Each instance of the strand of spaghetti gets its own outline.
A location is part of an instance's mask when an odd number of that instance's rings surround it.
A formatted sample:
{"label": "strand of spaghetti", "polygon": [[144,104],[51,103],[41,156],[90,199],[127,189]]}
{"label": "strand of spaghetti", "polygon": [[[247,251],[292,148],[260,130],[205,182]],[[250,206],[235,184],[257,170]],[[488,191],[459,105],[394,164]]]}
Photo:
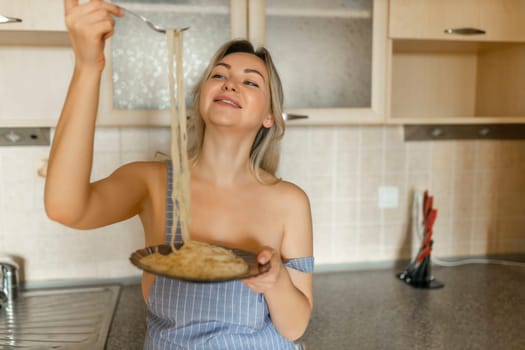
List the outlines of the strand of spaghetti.
{"label": "strand of spaghetti", "polygon": [[[181,233],[184,243],[189,242],[190,204],[190,182],[187,150],[186,109],[184,95],[183,69],[182,62],[182,32],[179,30],[169,30],[166,32],[169,56],[168,58],[169,68],[170,101],[171,123],[171,132],[172,142],[171,147],[173,176],[172,193],[172,201],[173,205],[172,216],[173,220],[170,244],[173,251],[177,250],[174,244],[176,235],[177,228],[181,229]],[[173,69],[174,57],[176,68],[176,86],[174,79]]]}
{"label": "strand of spaghetti", "polygon": [[176,173],[178,168],[178,152],[176,142],[178,137],[177,124],[178,120],[177,115],[175,96],[175,88],[173,76],[173,72],[174,34],[174,30],[166,30],[166,36],[168,52],[168,73],[169,83],[170,105],[171,127],[171,159],[173,172],[172,181],[172,191],[171,195],[172,205],[172,220],[170,244],[173,251],[177,250],[174,244],[175,235],[176,237],[177,222],[179,216],[177,212],[177,189],[178,187],[176,183],[178,177]]}
{"label": "strand of spaghetti", "polygon": [[183,68],[183,36],[182,32],[179,28],[175,33],[175,47],[176,67],[177,89],[178,114],[179,126],[180,158],[181,180],[180,195],[182,200],[181,213],[181,229],[182,237],[184,242],[189,242],[190,238],[189,229],[189,225],[191,221],[190,206],[190,178],[187,151],[187,135],[186,110],[184,89]]}

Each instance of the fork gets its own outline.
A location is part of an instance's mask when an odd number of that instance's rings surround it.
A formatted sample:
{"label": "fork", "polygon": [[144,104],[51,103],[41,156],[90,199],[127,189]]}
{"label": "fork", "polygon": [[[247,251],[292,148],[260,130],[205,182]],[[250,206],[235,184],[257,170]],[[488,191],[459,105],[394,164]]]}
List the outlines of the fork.
{"label": "fork", "polygon": [[[121,9],[130,14],[140,19],[144,22],[152,29],[160,33],[166,33],[166,28],[161,27],[155,24],[145,17],[135,12],[125,8],[119,6]],[[180,29],[180,31],[185,31],[189,29],[191,27],[185,27]]]}

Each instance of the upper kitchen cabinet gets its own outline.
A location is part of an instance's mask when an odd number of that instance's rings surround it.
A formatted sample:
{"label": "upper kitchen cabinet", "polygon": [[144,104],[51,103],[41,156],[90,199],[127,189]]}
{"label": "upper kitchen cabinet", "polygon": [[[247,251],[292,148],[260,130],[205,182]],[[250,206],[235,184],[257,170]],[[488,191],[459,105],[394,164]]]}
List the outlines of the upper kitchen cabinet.
{"label": "upper kitchen cabinet", "polygon": [[51,126],[55,125],[61,110],[73,68],[74,60],[64,22],[63,0],[0,0],[0,13],[5,16],[20,18],[22,22],[0,24],[0,89],[0,126],[16,127],[21,126]]}
{"label": "upper kitchen cabinet", "polygon": [[525,36],[525,0],[450,0],[440,1],[390,0],[389,14],[390,72],[388,121],[392,123],[413,124],[525,123]]}
{"label": "upper kitchen cabinet", "polygon": [[[170,106],[168,76],[168,51],[166,41],[166,36],[153,30],[138,18],[129,13],[123,17],[116,19],[115,31],[110,43],[106,48],[106,55],[108,59],[108,66],[104,73],[101,89],[99,115],[99,125],[169,125],[170,119],[169,110]],[[203,0],[161,0],[157,1],[127,0],[128,1],[113,1],[124,8],[145,16],[157,25],[167,28],[177,28],[190,27],[183,35],[184,48],[183,61],[184,69],[185,98],[188,109],[192,108],[191,93],[217,48],[229,39],[247,37],[247,12],[248,2],[244,0],[217,0],[212,2]]]}
{"label": "upper kitchen cabinet", "polygon": [[389,28],[390,37],[397,39],[428,39],[439,40],[492,41],[521,42],[525,41],[525,23],[524,19],[525,7],[525,1],[521,0],[450,0],[432,1],[410,0],[391,0]]}
{"label": "upper kitchen cabinet", "polygon": [[271,53],[282,80],[285,99],[285,111],[290,124],[329,124],[380,123],[384,121],[387,38],[387,2],[383,0],[250,0],[249,5],[249,37],[254,43],[266,46]]}

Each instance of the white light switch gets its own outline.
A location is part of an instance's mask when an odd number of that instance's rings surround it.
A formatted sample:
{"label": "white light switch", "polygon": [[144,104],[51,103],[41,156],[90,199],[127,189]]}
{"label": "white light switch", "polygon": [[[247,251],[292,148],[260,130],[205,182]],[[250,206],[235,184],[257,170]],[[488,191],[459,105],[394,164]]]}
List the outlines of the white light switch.
{"label": "white light switch", "polygon": [[399,191],[398,187],[392,186],[381,186],[378,190],[378,208],[397,208],[399,204]]}

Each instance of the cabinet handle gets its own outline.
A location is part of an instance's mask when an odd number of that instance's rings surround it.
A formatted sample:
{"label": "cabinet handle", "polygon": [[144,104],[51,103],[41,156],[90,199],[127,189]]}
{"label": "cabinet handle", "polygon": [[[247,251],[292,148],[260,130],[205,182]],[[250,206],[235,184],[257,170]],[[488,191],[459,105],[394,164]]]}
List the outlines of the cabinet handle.
{"label": "cabinet handle", "polygon": [[291,114],[287,113],[283,113],[282,115],[284,120],[287,121],[291,120],[304,119],[308,119],[308,117],[307,115]]}
{"label": "cabinet handle", "polygon": [[448,34],[467,35],[481,35],[486,34],[486,31],[480,29],[468,27],[463,27],[465,28],[449,28],[444,30],[444,33]]}
{"label": "cabinet handle", "polygon": [[21,22],[22,22],[22,19],[12,17],[8,17],[1,15],[0,16],[0,24],[8,23]]}

